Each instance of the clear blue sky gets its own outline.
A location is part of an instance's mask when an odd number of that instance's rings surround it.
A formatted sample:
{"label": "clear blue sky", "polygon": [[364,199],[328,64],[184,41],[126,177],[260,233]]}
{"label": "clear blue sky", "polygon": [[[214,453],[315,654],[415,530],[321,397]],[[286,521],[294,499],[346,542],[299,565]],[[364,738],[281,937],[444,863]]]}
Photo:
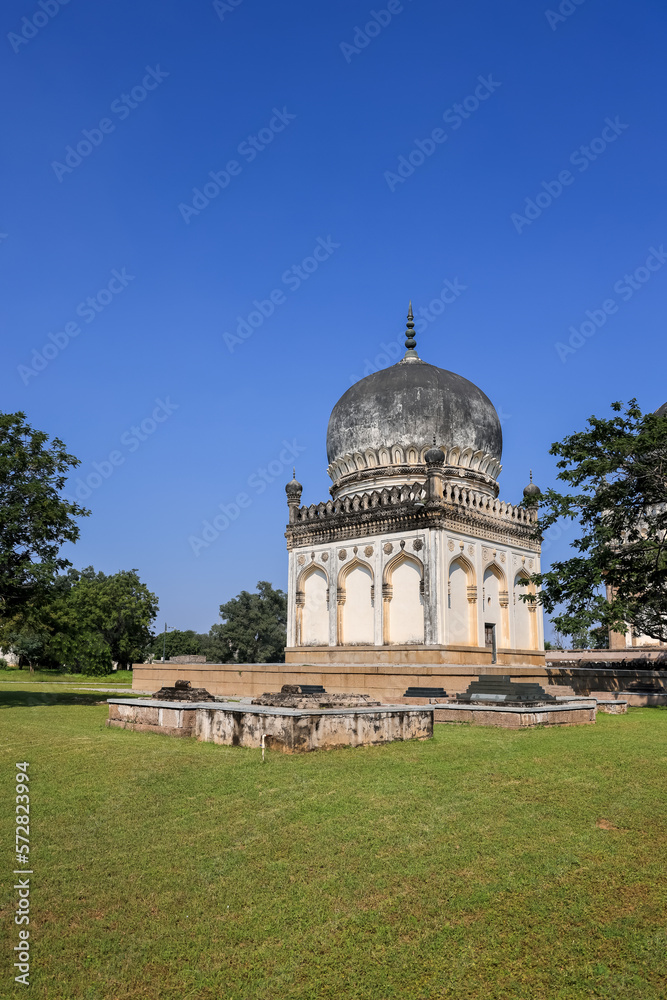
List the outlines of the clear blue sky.
{"label": "clear blue sky", "polygon": [[[418,311],[440,296],[446,279],[459,291],[439,314],[424,318],[417,346],[424,359],[476,381],[501,412],[505,437],[501,497],[518,501],[531,467],[540,486],[555,482],[549,444],[582,427],[590,413],[607,414],[610,401],[635,396],[646,410],[666,401],[664,338],[665,246],[665,10],[661,0],[596,0],[552,5],[530,2],[325,1],[104,2],[9,0],[3,7],[2,91],[7,95],[2,160],[3,410],[25,410],[32,425],[60,437],[82,462],[68,489],[93,476],[80,541],[67,552],[74,564],[111,572],[134,567],[160,599],[159,623],[207,631],[221,603],[264,578],[286,587],[284,483],[291,477],[291,445],[307,503],[328,498],[325,440],[329,412],[340,395],[400,342],[409,297]],[[191,539],[240,493],[247,499],[232,524],[195,555]],[[566,536],[546,547],[545,560],[566,553]],[[600,326],[576,335],[589,311]],[[254,315],[241,338],[255,299],[269,316]]]}

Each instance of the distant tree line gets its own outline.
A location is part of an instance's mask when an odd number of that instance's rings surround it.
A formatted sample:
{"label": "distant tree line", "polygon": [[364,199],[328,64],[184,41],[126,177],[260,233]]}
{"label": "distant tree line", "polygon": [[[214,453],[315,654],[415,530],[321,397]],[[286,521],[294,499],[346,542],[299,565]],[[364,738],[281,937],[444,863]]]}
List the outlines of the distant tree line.
{"label": "distant tree line", "polygon": [[165,638],[151,629],[158,612],[158,599],[139,578],[136,568],[107,575],[90,567],[78,571],[60,554],[64,542],[76,542],[80,531],[77,520],[91,513],[62,494],[69,474],[81,463],[67,451],[63,442],[29,426],[23,413],[0,413],[0,649],[17,655],[20,665],[65,668],[75,673],[102,674],[162,655],[163,642],[167,642],[167,657],[195,653],[220,662],[262,662],[284,659],[286,624],[286,595],[266,582],[258,583],[258,593],[243,592],[220,607],[221,623],[213,625],[208,634],[198,635],[194,631],[169,632]]}
{"label": "distant tree line", "polygon": [[199,634],[191,630],[174,630],[156,636],[151,648],[153,659],[161,659],[164,651],[165,658],[188,655],[205,655],[208,662],[227,663],[250,663],[283,662],[285,657],[287,602],[287,595],[265,580],[257,583],[257,593],[243,591],[236,597],[220,606],[221,623],[215,623],[207,633]]}

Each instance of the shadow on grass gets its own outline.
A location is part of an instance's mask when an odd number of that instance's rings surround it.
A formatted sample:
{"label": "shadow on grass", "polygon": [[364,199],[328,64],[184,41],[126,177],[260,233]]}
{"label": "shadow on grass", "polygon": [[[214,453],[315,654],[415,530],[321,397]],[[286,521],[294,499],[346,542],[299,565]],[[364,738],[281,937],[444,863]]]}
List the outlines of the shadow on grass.
{"label": "shadow on grass", "polygon": [[23,707],[35,707],[69,705],[80,705],[87,706],[104,703],[109,695],[101,692],[80,693],[56,692],[41,692],[33,690],[15,691],[0,691],[0,709]]}

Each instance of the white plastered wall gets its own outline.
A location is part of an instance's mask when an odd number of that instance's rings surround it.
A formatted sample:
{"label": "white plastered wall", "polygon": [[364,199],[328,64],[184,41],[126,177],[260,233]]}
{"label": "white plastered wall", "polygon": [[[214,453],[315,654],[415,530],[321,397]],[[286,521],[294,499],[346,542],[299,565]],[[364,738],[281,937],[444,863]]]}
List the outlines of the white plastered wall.
{"label": "white plastered wall", "polygon": [[[526,588],[516,586],[517,574],[539,572],[539,554],[519,546],[486,541],[467,534],[427,528],[421,530],[355,538],[292,550],[289,557],[288,646],[297,646],[297,618],[296,595],[297,582],[307,568],[315,564],[325,571],[328,577],[328,645],[345,644],[383,645],[400,641],[400,636],[416,638],[422,627],[425,644],[484,647],[484,622],[495,622],[498,649],[543,649],[543,616],[541,607],[525,613],[532,618],[529,647],[520,645],[527,631],[517,619],[519,598]],[[450,569],[455,560],[467,567],[467,581],[457,580],[450,595]],[[485,570],[492,565],[497,568],[487,594],[484,584]],[[423,594],[416,595],[419,582],[415,567],[420,564],[424,580]],[[395,564],[390,585],[391,599],[386,599],[387,568]],[[397,558],[402,553],[416,561],[407,570]],[[462,623],[468,609],[468,641],[463,641]],[[360,575],[341,573],[353,563]]]}

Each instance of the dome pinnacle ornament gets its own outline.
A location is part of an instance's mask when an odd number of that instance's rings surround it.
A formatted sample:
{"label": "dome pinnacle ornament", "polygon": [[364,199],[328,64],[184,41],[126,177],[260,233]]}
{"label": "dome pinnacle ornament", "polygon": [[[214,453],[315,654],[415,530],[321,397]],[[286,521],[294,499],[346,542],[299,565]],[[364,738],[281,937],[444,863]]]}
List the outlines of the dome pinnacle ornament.
{"label": "dome pinnacle ornament", "polygon": [[532,469],[530,471],[530,480],[529,484],[525,487],[523,493],[525,498],[535,497],[540,495],[541,491],[537,485],[533,483]]}
{"label": "dome pinnacle ornament", "polygon": [[403,360],[410,360],[415,359],[420,360],[416,350],[416,340],[414,334],[414,326],[415,326],[411,300],[410,300],[406,326],[406,341],[405,339],[406,353]]}

